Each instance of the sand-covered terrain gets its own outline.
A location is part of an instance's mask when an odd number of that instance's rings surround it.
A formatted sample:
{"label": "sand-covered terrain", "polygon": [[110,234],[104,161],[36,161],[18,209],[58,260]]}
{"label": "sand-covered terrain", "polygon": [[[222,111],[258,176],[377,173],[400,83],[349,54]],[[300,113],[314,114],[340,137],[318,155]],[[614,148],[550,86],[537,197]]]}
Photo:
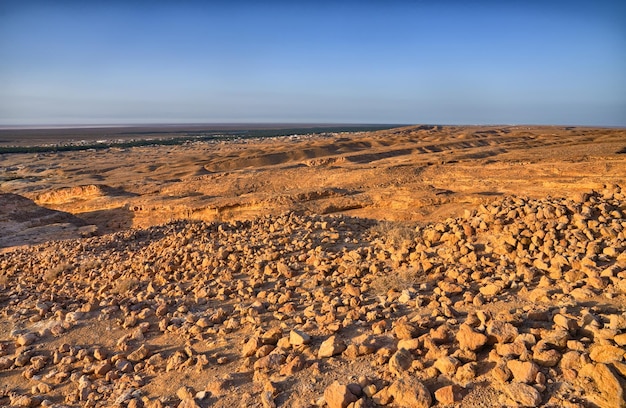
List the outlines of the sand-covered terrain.
{"label": "sand-covered terrain", "polygon": [[[20,195],[45,208],[73,214],[88,224],[96,225],[100,233],[113,232],[132,227],[145,227],[179,219],[212,221],[244,219],[293,211],[308,214],[340,214],[376,219],[429,222],[462,214],[463,210],[511,194],[538,198],[550,196],[571,198],[582,192],[626,181],[626,129],[541,127],[482,127],[418,126],[371,133],[357,133],[327,137],[286,137],[215,143],[192,143],[181,146],[150,146],[120,149],[0,155],[0,192]],[[4,237],[2,246],[10,245],[11,237]],[[37,232],[42,239],[46,232],[40,227]]]}
{"label": "sand-covered terrain", "polygon": [[626,130],[597,128],[416,126],[368,133],[289,137],[94,150],[0,155],[0,406],[119,407],[446,407],[538,406],[571,407],[626,407]]}

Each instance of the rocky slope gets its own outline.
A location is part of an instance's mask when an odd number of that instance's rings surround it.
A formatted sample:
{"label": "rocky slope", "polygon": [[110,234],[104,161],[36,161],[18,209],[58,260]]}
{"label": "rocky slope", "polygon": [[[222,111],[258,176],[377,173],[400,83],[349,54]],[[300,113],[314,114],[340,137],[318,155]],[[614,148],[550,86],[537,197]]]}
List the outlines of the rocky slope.
{"label": "rocky slope", "polygon": [[626,191],[614,184],[570,198],[503,196],[484,204],[468,204],[459,216],[419,224],[380,222],[343,215],[322,216],[291,212],[243,221],[211,222],[188,220],[96,237],[53,242],[0,254],[0,392],[0,404],[7,406],[234,407],[350,407],[509,406],[624,407],[626,369]]}

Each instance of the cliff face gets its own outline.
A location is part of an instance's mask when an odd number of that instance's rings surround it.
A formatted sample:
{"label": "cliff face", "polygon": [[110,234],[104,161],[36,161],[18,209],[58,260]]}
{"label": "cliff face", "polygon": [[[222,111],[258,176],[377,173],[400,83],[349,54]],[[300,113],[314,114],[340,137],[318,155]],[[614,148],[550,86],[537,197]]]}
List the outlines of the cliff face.
{"label": "cliff face", "polygon": [[0,194],[0,232],[0,247],[7,247],[41,243],[52,240],[78,238],[94,234],[97,229],[94,225],[89,225],[82,219],[72,214],[39,206],[29,199],[16,194]]}

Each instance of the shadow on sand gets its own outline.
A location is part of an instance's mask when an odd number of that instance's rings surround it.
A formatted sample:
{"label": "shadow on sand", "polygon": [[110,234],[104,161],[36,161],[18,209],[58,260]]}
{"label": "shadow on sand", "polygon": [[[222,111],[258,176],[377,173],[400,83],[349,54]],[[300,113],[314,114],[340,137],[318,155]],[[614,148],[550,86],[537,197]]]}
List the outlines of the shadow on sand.
{"label": "shadow on sand", "polygon": [[77,216],[88,224],[96,225],[98,229],[98,234],[105,234],[119,231],[131,228],[133,224],[134,213],[126,205],[112,209],[100,210],[77,214]]}

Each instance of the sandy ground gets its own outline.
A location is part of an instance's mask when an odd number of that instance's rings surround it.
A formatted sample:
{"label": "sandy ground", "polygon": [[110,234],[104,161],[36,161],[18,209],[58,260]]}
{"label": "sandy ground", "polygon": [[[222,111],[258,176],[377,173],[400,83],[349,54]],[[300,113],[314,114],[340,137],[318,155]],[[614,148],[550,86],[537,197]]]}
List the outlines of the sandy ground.
{"label": "sandy ground", "polygon": [[370,133],[165,146],[0,156],[0,355],[0,406],[107,407],[413,407],[567,406],[572,407],[624,407],[626,375],[626,129],[542,127],[461,127],[417,126]]}
{"label": "sandy ground", "polygon": [[[276,138],[242,142],[203,143],[181,146],[162,146],[39,154],[8,154],[0,156],[0,192],[18,194],[34,201],[36,205],[72,214],[97,227],[101,234],[131,227],[145,227],[177,219],[216,220],[247,219],[261,215],[297,211],[310,214],[340,213],[364,218],[413,221],[430,221],[460,214],[466,206],[487,202],[505,194],[522,194],[530,197],[559,196],[567,197],[608,184],[626,184],[626,131],[622,129],[544,127],[467,127],[417,126],[377,132],[330,137]],[[44,230],[38,227],[39,242],[46,239]],[[14,243],[28,242],[23,233]],[[11,244],[11,239],[4,236],[4,246]]]}

